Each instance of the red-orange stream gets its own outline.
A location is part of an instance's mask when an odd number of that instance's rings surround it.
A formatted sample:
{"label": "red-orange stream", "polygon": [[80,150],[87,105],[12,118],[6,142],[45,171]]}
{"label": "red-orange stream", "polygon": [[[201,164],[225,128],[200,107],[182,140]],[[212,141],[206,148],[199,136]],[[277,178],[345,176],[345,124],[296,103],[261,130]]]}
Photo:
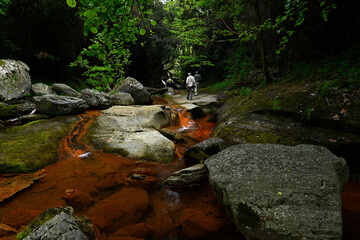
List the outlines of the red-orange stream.
{"label": "red-orange stream", "polygon": [[[208,182],[203,183],[191,189],[173,190],[166,188],[163,183],[173,172],[184,167],[182,156],[186,148],[209,137],[214,124],[208,121],[209,116],[199,119],[193,120],[185,110],[175,106],[174,110],[179,112],[180,125],[166,127],[181,134],[187,138],[187,143],[176,145],[178,156],[172,164],[159,164],[133,159],[126,159],[117,155],[91,150],[81,139],[94,118],[100,114],[98,111],[90,111],[80,115],[80,120],[58,148],[59,162],[49,166],[43,170],[46,174],[32,185],[0,203],[0,239],[15,239],[16,232],[21,231],[34,218],[49,208],[65,206],[70,205],[74,207],[76,215],[86,215],[92,220],[99,240],[142,239],[152,239],[156,240],[169,239],[244,239],[237,231],[216,199]],[[357,239],[359,235],[360,210],[359,206],[360,196],[360,185],[358,180],[351,179],[343,192],[344,240]],[[90,156],[85,158],[77,157],[87,152],[91,152]]]}
{"label": "red-orange stream", "polygon": [[[21,231],[34,218],[49,208],[65,206],[70,205],[74,207],[76,215],[86,215],[91,219],[95,227],[98,239],[124,239],[121,237],[132,237],[138,239],[242,239],[216,199],[208,182],[203,183],[193,188],[176,191],[166,188],[163,183],[173,172],[185,167],[181,157],[186,148],[209,137],[214,124],[207,121],[208,117],[193,121],[186,111],[179,112],[182,125],[168,127],[189,138],[189,143],[175,146],[179,155],[172,164],[161,164],[142,161],[138,159],[127,159],[117,155],[93,150],[81,140],[94,118],[100,114],[98,111],[90,111],[78,116],[82,119],[74,127],[58,148],[59,162],[45,168],[46,175],[38,180],[32,185],[0,203],[0,239],[15,239],[15,232]],[[91,156],[83,157],[78,156],[91,151]]]}

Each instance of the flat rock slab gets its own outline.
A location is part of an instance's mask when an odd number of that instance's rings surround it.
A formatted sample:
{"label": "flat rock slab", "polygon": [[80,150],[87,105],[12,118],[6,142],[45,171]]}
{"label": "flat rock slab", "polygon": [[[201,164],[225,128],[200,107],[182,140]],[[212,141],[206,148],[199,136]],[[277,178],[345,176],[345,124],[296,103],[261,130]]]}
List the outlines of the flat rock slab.
{"label": "flat rock slab", "polygon": [[101,149],[107,152],[115,153],[128,158],[133,158],[156,162],[168,163],[174,160],[175,146],[173,142],[162,135],[158,130],[159,129],[170,124],[170,121],[160,105],[152,105],[150,106],[114,106],[102,112],[102,115],[95,120],[85,136],[84,140],[97,149]]}
{"label": "flat rock slab", "polygon": [[342,233],[342,215],[341,192],[349,176],[349,171],[344,159],[334,155],[324,147],[309,145],[300,145],[293,147],[271,144],[243,144],[230,147],[206,160],[205,164],[209,171],[209,179],[217,198],[221,201],[229,215],[241,233],[248,239],[341,239]]}

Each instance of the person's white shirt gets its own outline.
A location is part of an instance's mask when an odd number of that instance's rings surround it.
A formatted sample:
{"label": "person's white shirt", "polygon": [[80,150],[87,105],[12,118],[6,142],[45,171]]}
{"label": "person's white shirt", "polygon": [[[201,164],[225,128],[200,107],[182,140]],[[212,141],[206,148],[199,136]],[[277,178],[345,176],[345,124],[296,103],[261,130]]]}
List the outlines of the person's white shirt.
{"label": "person's white shirt", "polygon": [[191,87],[195,85],[195,78],[191,75],[189,75],[186,80],[186,85],[189,87]]}

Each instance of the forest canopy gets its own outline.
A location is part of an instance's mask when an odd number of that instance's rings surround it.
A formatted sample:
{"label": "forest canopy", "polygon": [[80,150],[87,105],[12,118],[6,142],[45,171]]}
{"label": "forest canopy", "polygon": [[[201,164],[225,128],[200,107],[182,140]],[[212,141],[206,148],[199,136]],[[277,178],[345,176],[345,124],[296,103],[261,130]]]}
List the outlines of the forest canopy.
{"label": "forest canopy", "polygon": [[171,0],[167,1],[149,0],[67,0],[60,1],[19,0],[0,0],[0,57],[18,59],[27,63],[32,70],[32,76],[39,81],[53,81],[59,77],[75,82],[78,88],[89,87],[105,90],[112,87],[126,76],[134,76],[146,85],[160,86],[162,80],[171,75],[180,80],[184,79],[187,72],[201,71],[207,83],[212,84],[224,81],[240,81],[253,70],[260,69],[264,76],[262,82],[269,83],[277,79],[274,73],[283,74],[290,70],[310,62],[323,60],[359,46],[359,29],[357,25],[359,10],[351,5],[356,1],[318,0],[233,0]]}

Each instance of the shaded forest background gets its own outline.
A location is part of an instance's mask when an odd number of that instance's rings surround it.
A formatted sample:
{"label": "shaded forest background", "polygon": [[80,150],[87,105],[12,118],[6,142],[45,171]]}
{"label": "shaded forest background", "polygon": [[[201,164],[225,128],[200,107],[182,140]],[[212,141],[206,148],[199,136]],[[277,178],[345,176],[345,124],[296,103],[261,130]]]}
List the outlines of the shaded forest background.
{"label": "shaded forest background", "polygon": [[[179,80],[184,80],[187,72],[199,71],[208,85],[224,81],[241,82],[245,86],[262,83],[254,80],[246,80],[246,76],[254,70],[263,68],[262,49],[259,44],[261,40],[259,36],[260,30],[265,44],[267,66],[273,80],[295,71],[305,73],[321,63],[323,71],[327,60],[328,74],[342,67],[344,71],[351,71],[350,79],[346,84],[356,89],[360,87],[359,81],[360,11],[356,0],[338,1],[322,1],[328,5],[336,3],[336,9],[329,9],[325,20],[318,0],[304,1],[308,4],[301,25],[293,25],[302,8],[297,8],[292,21],[284,21],[275,30],[274,25],[254,30],[254,26],[260,27],[268,19],[274,20],[279,16],[284,16],[287,4],[295,4],[300,1],[262,0],[244,1],[203,1],[177,0],[164,4],[159,1],[147,1],[141,11],[149,9],[147,17],[156,21],[156,25],[140,21],[140,28],[147,29],[146,34],[139,34],[134,43],[126,45],[130,51],[129,64],[124,64],[124,72],[120,75],[135,77],[146,86],[161,87],[161,80],[166,79],[169,71]],[[14,59],[24,61],[30,68],[32,81],[45,83],[64,82],[75,88],[95,87],[95,84],[85,80],[90,76],[83,76],[83,69],[79,67],[70,67],[71,63],[77,60],[81,50],[90,46],[96,33],[84,34],[84,19],[78,16],[78,7],[70,8],[65,1],[53,0],[2,0],[2,8],[6,10],[0,16],[0,59]],[[278,31],[280,27],[284,29],[293,31],[285,42]],[[111,79],[110,87],[121,79]],[[281,42],[286,46],[281,48]]]}

